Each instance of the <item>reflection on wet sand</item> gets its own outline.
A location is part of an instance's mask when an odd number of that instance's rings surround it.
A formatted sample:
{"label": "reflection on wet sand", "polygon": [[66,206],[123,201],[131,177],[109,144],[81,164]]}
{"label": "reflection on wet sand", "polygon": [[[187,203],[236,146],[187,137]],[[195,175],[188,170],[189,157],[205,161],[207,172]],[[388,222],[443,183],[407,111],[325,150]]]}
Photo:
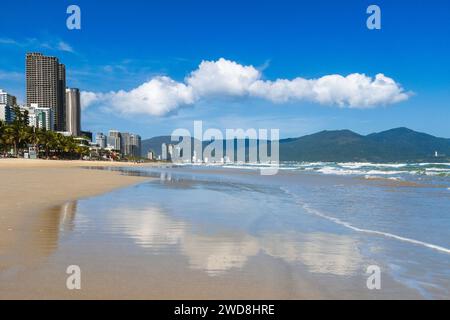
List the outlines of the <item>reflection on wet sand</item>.
{"label": "reflection on wet sand", "polygon": [[136,244],[143,248],[154,250],[155,253],[163,253],[175,249],[188,258],[190,267],[194,269],[204,270],[208,275],[219,275],[233,268],[240,268],[244,267],[249,258],[262,253],[274,258],[282,259],[288,263],[300,263],[307,266],[308,270],[315,273],[325,273],[337,275],[351,275],[359,271],[362,260],[354,239],[347,236],[314,232],[303,234],[295,232],[280,234],[265,233],[259,236],[241,232],[228,231],[217,234],[194,232],[192,226],[188,223],[173,219],[160,208],[152,207],[143,209],[135,210],[128,208],[118,208],[109,215],[109,219],[115,219],[114,224],[120,225],[125,234],[134,240]]}
{"label": "reflection on wet sand", "polygon": [[74,230],[75,224],[76,223],[74,223],[77,210],[77,201],[72,201],[74,202],[69,202],[61,206],[59,209],[61,219],[60,224],[61,229],[65,232],[69,232]]}
{"label": "reflection on wet sand", "polygon": [[[368,297],[374,293],[359,289],[366,280],[361,278],[366,263],[360,253],[358,239],[347,234],[327,232],[323,229],[308,227],[295,213],[284,210],[283,201],[272,203],[270,197],[280,197],[272,192],[262,193],[263,187],[250,188],[242,184],[203,182],[162,174],[160,181],[147,183],[94,198],[71,203],[36,214],[35,219],[27,224],[28,229],[9,263],[10,268],[0,270],[0,298],[93,298],[222,299],[271,299],[344,297],[338,284],[350,289],[348,297]],[[83,269],[83,289],[79,292],[68,291],[65,286],[67,265],[77,264]]]}
{"label": "reflection on wet sand", "polygon": [[0,264],[0,269],[6,269],[11,266],[18,265],[30,266],[41,262],[47,258],[57,250],[60,242],[60,231],[68,232],[72,231],[74,227],[75,216],[77,211],[77,201],[69,202],[61,206],[53,207],[33,216],[24,226],[24,230],[20,230],[20,235],[16,243],[6,254],[1,257]]}

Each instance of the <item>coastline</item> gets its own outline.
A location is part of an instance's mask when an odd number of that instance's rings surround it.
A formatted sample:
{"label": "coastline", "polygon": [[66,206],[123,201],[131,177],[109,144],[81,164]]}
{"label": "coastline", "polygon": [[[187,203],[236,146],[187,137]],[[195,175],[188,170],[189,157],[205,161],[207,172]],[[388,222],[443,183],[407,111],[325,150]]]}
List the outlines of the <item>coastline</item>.
{"label": "coastline", "polygon": [[0,258],[0,270],[7,267],[11,262],[12,255],[17,256],[19,238],[26,234],[28,228],[33,228],[32,222],[42,210],[83,198],[90,197],[106,193],[115,189],[128,186],[145,181],[151,178],[122,175],[119,171],[96,170],[87,170],[86,167],[94,168],[109,167],[151,166],[156,164],[151,163],[145,164],[126,163],[120,162],[85,161],[39,160],[9,159],[0,159],[0,192],[2,201],[0,201]]}

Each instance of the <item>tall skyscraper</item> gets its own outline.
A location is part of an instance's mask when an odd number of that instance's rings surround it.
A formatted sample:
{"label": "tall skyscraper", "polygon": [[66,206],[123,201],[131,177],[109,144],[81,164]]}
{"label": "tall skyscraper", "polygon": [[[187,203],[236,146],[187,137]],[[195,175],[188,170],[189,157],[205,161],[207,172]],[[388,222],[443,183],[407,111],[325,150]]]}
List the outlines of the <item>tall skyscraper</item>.
{"label": "tall skyscraper", "polygon": [[80,94],[79,89],[75,88],[67,88],[65,91],[66,113],[65,111],[66,121],[65,119],[66,127],[66,131],[71,133],[72,136],[81,136],[81,113],[80,98]]}
{"label": "tall skyscraper", "polygon": [[132,148],[131,146],[132,154],[133,156],[137,158],[141,157],[141,139],[140,135],[134,134],[132,134],[131,136],[131,140]]}
{"label": "tall skyscraper", "polygon": [[141,138],[139,135],[135,134],[125,133],[121,133],[121,149],[124,156],[139,157],[141,157]]}
{"label": "tall skyscraper", "polygon": [[58,104],[57,117],[58,117],[57,121],[58,125],[57,130],[60,131],[67,131],[66,114],[66,72],[64,64],[58,64],[58,89],[57,98]]}
{"label": "tall skyscraper", "polygon": [[45,56],[39,53],[27,53],[26,58],[26,92],[27,104],[29,107],[32,103],[36,103],[41,107],[50,107],[54,111],[55,123],[55,130],[61,131],[65,131],[65,119],[64,115],[65,107],[65,66],[59,63],[59,59],[55,57]]}
{"label": "tall skyscraper", "polygon": [[108,135],[107,142],[108,147],[112,147],[111,148],[120,152],[122,151],[121,148],[122,148],[121,143],[121,135],[119,131],[115,130],[110,130]]}

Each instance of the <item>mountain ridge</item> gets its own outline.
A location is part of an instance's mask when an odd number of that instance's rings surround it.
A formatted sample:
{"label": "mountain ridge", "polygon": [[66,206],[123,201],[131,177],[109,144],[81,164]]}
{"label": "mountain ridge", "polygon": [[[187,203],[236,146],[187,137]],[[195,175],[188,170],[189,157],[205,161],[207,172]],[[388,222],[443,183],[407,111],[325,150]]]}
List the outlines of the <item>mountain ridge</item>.
{"label": "mountain ridge", "polygon": [[[336,130],[325,130],[300,137],[280,139],[280,161],[320,161],[341,162],[350,161],[367,162],[432,161],[450,161],[450,139],[438,137],[404,127],[399,127],[383,131],[362,135],[348,129]],[[142,155],[145,156],[150,149],[161,155],[161,142],[170,143],[170,136],[158,136],[142,141]],[[435,157],[436,150],[439,156]]]}

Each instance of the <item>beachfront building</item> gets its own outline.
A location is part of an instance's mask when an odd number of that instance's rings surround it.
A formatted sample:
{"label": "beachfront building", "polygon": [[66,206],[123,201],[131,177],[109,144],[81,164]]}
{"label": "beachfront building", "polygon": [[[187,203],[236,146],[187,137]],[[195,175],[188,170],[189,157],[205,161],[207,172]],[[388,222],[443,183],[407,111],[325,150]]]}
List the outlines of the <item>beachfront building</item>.
{"label": "beachfront building", "polygon": [[17,104],[17,100],[16,97],[1,89],[0,90],[0,104],[2,104],[10,106],[14,106]]}
{"label": "beachfront building", "polygon": [[99,147],[103,149],[107,147],[107,141],[106,136],[102,133],[100,132],[96,134],[96,143]]}
{"label": "beachfront building", "polygon": [[11,106],[4,104],[0,104],[0,121],[2,121],[8,123],[12,122],[14,119],[14,114]]}
{"label": "beachfront building", "polygon": [[147,159],[150,160],[154,160],[154,152],[152,151],[148,151],[147,155]]}
{"label": "beachfront building", "polygon": [[12,109],[17,103],[16,97],[7,93],[7,92],[1,89],[0,90],[0,121],[3,121],[8,123],[12,122],[14,118],[13,109]]}
{"label": "beachfront building", "polygon": [[136,134],[126,133],[121,133],[121,148],[122,154],[126,157],[141,157],[141,138],[140,136]]}
{"label": "beachfront building", "polygon": [[65,131],[65,97],[66,81],[65,66],[59,62],[58,58],[55,57],[45,56],[40,53],[27,53],[26,58],[26,92],[27,106],[29,107],[33,104],[37,104],[41,106],[49,107],[52,109],[54,118],[54,129],[60,131]]}
{"label": "beachfront building", "polygon": [[54,126],[54,118],[53,109],[49,107],[40,107],[39,104],[34,104],[34,103],[29,106],[20,106],[21,110],[27,111],[28,115],[28,125],[31,127],[53,131]]}
{"label": "beachfront building", "polygon": [[121,147],[121,134],[119,131],[115,130],[110,130],[108,134],[107,141],[107,147],[111,149],[111,150],[115,150],[121,152],[122,152]]}
{"label": "beachfront building", "polygon": [[132,149],[131,147],[133,157],[139,158],[140,156],[141,158],[141,139],[140,135],[134,134],[133,133],[131,137]]}
{"label": "beachfront building", "polygon": [[66,106],[65,115],[66,131],[71,133],[70,134],[77,137],[81,135],[81,112],[80,97],[80,93],[79,89],[75,88],[67,88],[65,91],[66,98],[65,96]]}

